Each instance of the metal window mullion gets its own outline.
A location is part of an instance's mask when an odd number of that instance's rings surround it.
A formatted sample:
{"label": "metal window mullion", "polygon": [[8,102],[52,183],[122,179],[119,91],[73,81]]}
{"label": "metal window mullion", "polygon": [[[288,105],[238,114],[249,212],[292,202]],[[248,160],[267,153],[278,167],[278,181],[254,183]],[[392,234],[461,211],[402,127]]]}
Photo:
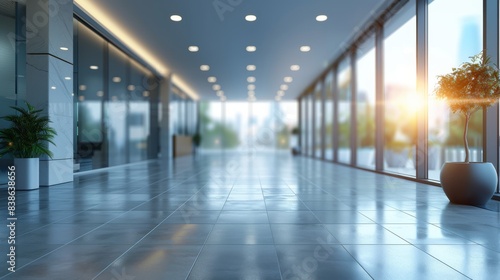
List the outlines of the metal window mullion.
{"label": "metal window mullion", "polygon": [[357,57],[356,50],[354,47],[350,55],[351,75],[351,79],[350,83],[351,83],[350,89],[351,97],[351,107],[350,105],[351,115],[350,143],[351,153],[351,157],[350,161],[353,166],[357,165],[357,106],[356,102],[357,98],[356,99],[357,93],[357,66],[356,68],[357,61]]}
{"label": "metal window mullion", "polygon": [[[417,93],[423,104],[428,105],[428,21],[428,0],[417,0],[416,5],[416,47],[417,55],[416,60],[417,70]],[[428,106],[422,106],[423,110],[419,110],[416,112],[417,116],[416,151],[416,179],[428,179],[428,158],[427,156],[429,152],[428,141]]]}
{"label": "metal window mullion", "polygon": [[[499,65],[499,5],[498,0],[483,0],[483,46],[487,54],[490,58],[490,63],[497,65]],[[494,165],[496,170],[498,170],[499,164],[499,106],[497,102],[496,104],[483,111],[483,161],[490,162]],[[497,184],[497,193],[500,191]]]}
{"label": "metal window mullion", "polygon": [[376,69],[375,73],[376,85],[376,100],[375,125],[376,129],[375,142],[375,169],[378,171],[382,171],[384,168],[384,135],[385,131],[384,124],[384,54],[383,45],[384,37],[383,26],[380,22],[376,29],[375,37]]}
{"label": "metal window mullion", "polygon": [[339,137],[338,108],[339,108],[338,104],[339,100],[338,91],[339,93],[338,86],[338,79],[337,75],[338,69],[338,65],[335,65],[332,70],[332,86],[333,104],[334,108],[333,117],[333,149],[334,153],[333,160],[334,162],[338,162]]}

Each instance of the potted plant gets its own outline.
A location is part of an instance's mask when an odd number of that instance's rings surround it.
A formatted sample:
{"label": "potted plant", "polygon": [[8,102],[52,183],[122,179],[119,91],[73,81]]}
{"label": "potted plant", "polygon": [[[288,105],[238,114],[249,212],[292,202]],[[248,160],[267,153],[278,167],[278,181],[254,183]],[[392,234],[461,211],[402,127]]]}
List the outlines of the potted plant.
{"label": "potted plant", "polygon": [[27,109],[15,106],[10,107],[18,113],[2,117],[7,121],[11,123],[10,127],[0,130],[0,156],[11,154],[14,158],[14,164],[16,168],[16,189],[21,190],[30,190],[39,188],[39,156],[46,155],[52,158],[53,154],[47,147],[48,143],[55,143],[51,140],[57,135],[55,130],[49,126],[50,121],[48,117],[40,115],[41,109],[37,110],[31,105],[26,102]]}
{"label": "potted plant", "polygon": [[445,100],[453,113],[461,113],[465,118],[465,125],[463,133],[463,141],[465,152],[465,162],[448,162],[443,165],[440,176],[441,184],[445,193],[452,203],[482,206],[492,197],[497,185],[498,177],[494,166],[488,162],[469,162],[469,150],[467,134],[469,121],[472,114],[480,109],[485,109],[497,102],[500,96],[500,80],[498,67],[489,64],[489,58],[481,51],[480,53],[472,57],[470,62],[465,62],[457,68],[453,68],[451,73],[439,76],[435,91],[436,97]]}
{"label": "potted plant", "polygon": [[193,152],[194,150],[194,154],[196,154],[197,150],[201,144],[201,139],[202,141],[201,134],[197,132],[198,133],[196,133],[192,136],[192,140],[194,147]]}

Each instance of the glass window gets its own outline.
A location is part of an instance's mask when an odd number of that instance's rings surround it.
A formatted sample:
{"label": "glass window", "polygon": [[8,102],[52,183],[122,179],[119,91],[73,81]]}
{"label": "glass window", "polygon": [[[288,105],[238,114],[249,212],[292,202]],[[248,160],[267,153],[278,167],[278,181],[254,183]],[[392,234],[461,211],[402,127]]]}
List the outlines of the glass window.
{"label": "glass window", "polygon": [[122,52],[112,45],[108,43],[109,57],[109,79],[108,77],[109,98],[106,104],[105,109],[107,126],[108,150],[108,160],[109,166],[124,164],[128,162],[128,149],[127,145],[128,141],[127,119],[128,111],[127,77],[129,58]]}
{"label": "glass window", "polygon": [[130,162],[135,162],[147,159],[148,146],[150,129],[150,105],[149,101],[150,93],[145,86],[147,81],[147,77],[151,74],[146,69],[134,61],[131,61],[129,85],[127,86],[129,93],[129,105],[128,122],[129,158]]}
{"label": "glass window", "polygon": [[[443,163],[447,161],[463,161],[465,157],[463,143],[464,117],[460,114],[452,114],[445,102],[435,98],[433,93],[437,80],[437,76],[447,74],[455,67],[459,66],[462,62],[469,61],[469,58],[482,50],[482,24],[483,0],[435,0],[429,3],[428,12],[429,27],[428,70],[428,91],[429,95],[428,102],[428,175],[429,179],[439,180],[440,170]],[[468,139],[470,150],[470,161],[482,161],[482,112],[478,111],[473,114],[469,124]]]}
{"label": "glass window", "polygon": [[302,153],[306,153],[307,139],[307,106],[305,97],[300,99],[301,113],[300,118],[300,123],[301,151]]}
{"label": "glass window", "polygon": [[363,167],[374,169],[375,165],[375,101],[376,97],[375,92],[375,56],[374,37],[370,37],[367,41],[360,46],[358,50],[356,70],[357,72],[357,90],[356,94],[357,118],[357,165]]}
{"label": "glass window", "polygon": [[[16,74],[18,74],[16,70],[16,51],[17,45],[10,39],[16,31],[15,2],[7,2],[0,6],[0,84],[0,112],[6,115],[12,112],[11,106],[16,105]],[[2,119],[0,119],[0,128],[6,127],[7,123]]]}
{"label": "glass window", "polygon": [[221,102],[200,102],[200,128],[202,136],[202,147],[206,149],[222,149],[221,142],[222,120],[222,111]]}
{"label": "glass window", "polygon": [[77,155],[77,159],[80,165],[80,171],[106,167],[107,165],[107,158],[105,138],[105,133],[103,133],[103,100],[106,96],[104,77],[104,71],[105,67],[104,63],[105,41],[99,36],[87,27],[78,22],[78,75],[77,79],[78,87],[78,110],[77,114],[78,118]]}
{"label": "glass window", "polygon": [[[228,149],[245,148],[243,149],[251,148],[248,138],[249,134],[248,130],[248,126],[249,110],[248,102],[226,102],[223,107],[225,110],[225,120],[223,132],[224,148]],[[255,131],[262,131],[258,127]]]}
{"label": "glass window", "polygon": [[314,131],[315,135],[314,156],[318,158],[322,158],[322,143],[323,139],[322,130],[322,120],[323,116],[322,105],[323,100],[322,95],[322,89],[323,91],[321,84],[318,84],[315,89],[314,93],[315,113],[315,127]]}
{"label": "glass window", "polygon": [[332,73],[329,73],[326,78],[324,86],[325,86],[325,114],[324,112],[325,118],[325,159],[329,160],[333,160],[334,155],[333,150],[333,132],[334,110],[333,100],[332,79]]}
{"label": "glass window", "polygon": [[351,133],[351,75],[350,58],[344,58],[339,65],[337,76],[338,82],[338,112],[339,132],[338,134],[339,140],[338,161],[344,163],[350,163],[351,151],[350,137]]}
{"label": "glass window", "polygon": [[297,102],[293,101],[281,101],[275,103],[275,110],[276,136],[276,147],[279,149],[287,149],[297,146],[297,135],[292,133],[293,129],[297,127],[298,115],[298,111]]}
{"label": "glass window", "polygon": [[306,98],[307,102],[307,155],[312,156],[313,156],[314,150],[313,151],[314,145],[313,138],[314,130],[314,114],[313,116],[314,111],[313,94],[309,93]]}
{"label": "glass window", "polygon": [[385,170],[408,175],[415,176],[416,174],[413,158],[416,140],[416,112],[418,108],[418,100],[416,92],[416,29],[415,6],[414,0],[410,2],[385,24],[386,37],[384,41],[384,96],[385,100],[384,105],[385,116],[384,121],[385,128],[384,147]]}

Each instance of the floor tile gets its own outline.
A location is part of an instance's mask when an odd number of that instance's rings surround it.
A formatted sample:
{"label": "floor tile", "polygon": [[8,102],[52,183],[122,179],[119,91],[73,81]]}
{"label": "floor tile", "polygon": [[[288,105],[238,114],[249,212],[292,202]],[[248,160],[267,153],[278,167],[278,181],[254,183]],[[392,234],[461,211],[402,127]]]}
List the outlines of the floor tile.
{"label": "floor tile", "polygon": [[206,243],[209,244],[250,244],[248,245],[257,244],[273,244],[273,238],[271,230],[269,224],[216,224],[213,229]]}
{"label": "floor tile", "polygon": [[372,279],[356,261],[341,245],[321,244],[315,245],[276,245],[279,262],[282,273],[282,279]]}
{"label": "floor tile", "polygon": [[[76,174],[74,182],[16,194],[18,220],[16,226],[17,264],[19,268],[15,275],[5,275],[7,270],[0,271],[0,279],[217,279],[419,279],[488,279],[499,274],[500,252],[500,201],[489,201],[487,209],[450,204],[441,188],[303,157],[291,157],[289,152],[256,153],[251,156],[228,152],[197,155],[196,159],[185,157],[167,161],[154,160],[87,173]],[[6,219],[5,189],[0,185],[0,219]],[[0,227],[0,237],[9,234],[7,227]],[[7,244],[0,242],[0,252],[7,252]],[[7,254],[0,256],[0,263],[6,264]]]}
{"label": "floor tile", "polygon": [[469,279],[469,278],[438,260],[415,247],[411,245],[343,245],[346,249],[367,272],[373,279],[404,279],[408,280],[439,279]]}
{"label": "floor tile", "polygon": [[200,279],[207,280],[211,279],[216,280],[224,280],[241,279],[248,280],[252,279],[273,280],[281,278],[275,247],[272,245],[206,245],[203,249],[187,279],[191,280]]}
{"label": "floor tile", "polygon": [[176,279],[186,279],[186,278],[202,247],[198,245],[162,245],[156,244],[154,245],[145,244],[133,248],[115,261],[107,268],[99,274],[96,280],[120,279],[142,279],[153,280]]}

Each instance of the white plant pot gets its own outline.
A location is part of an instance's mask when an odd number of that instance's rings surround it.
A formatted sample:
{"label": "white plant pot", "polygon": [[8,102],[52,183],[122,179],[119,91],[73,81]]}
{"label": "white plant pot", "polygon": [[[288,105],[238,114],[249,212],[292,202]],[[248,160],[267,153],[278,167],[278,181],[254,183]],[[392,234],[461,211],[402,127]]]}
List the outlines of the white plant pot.
{"label": "white plant pot", "polygon": [[39,158],[14,158],[15,174],[15,182],[16,190],[33,190],[39,188]]}

